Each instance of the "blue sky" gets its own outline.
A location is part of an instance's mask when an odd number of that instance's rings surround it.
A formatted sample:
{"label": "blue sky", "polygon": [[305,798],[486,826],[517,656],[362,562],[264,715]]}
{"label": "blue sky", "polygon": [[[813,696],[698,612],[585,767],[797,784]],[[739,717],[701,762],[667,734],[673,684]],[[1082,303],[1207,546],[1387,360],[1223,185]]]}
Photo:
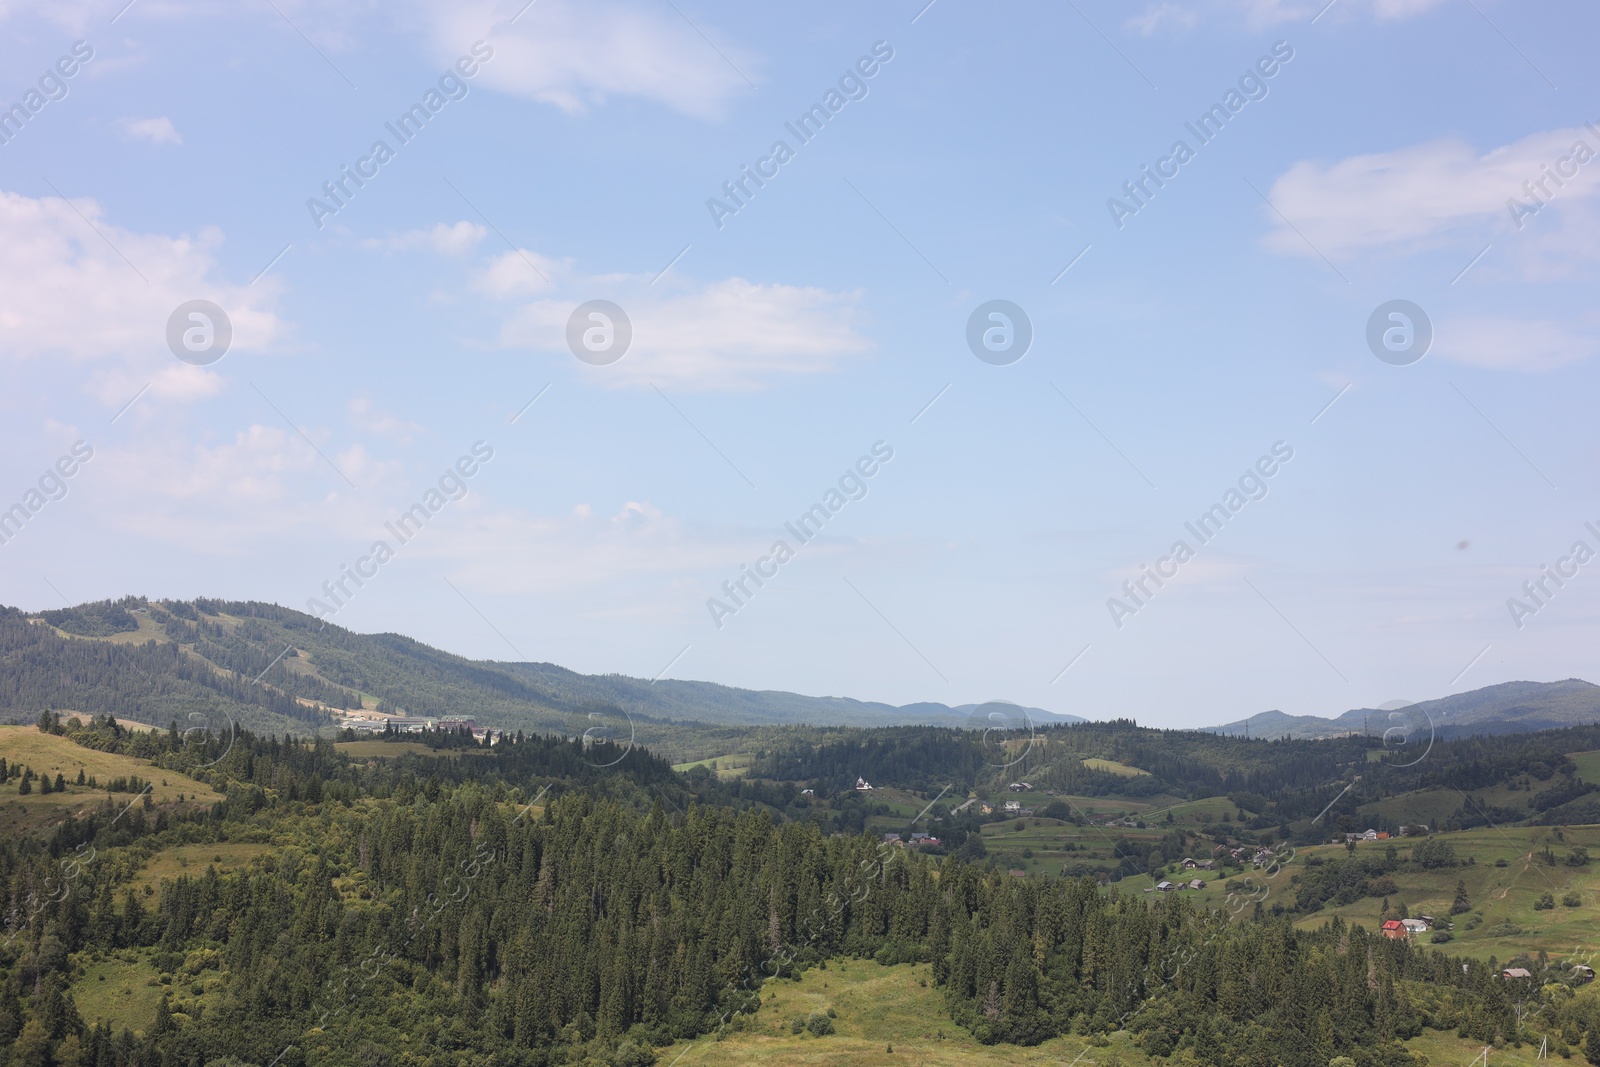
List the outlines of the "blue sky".
{"label": "blue sky", "polygon": [[[0,105],[20,104],[0,146],[0,506],[25,508],[0,551],[0,601],[33,609],[131,593],[322,603],[353,630],[402,632],[462,654],[891,702],[1011,700],[1085,716],[1198,726],[1272,709],[1320,715],[1516,679],[1592,678],[1600,564],[1572,556],[1575,541],[1600,551],[1595,418],[1600,140],[1592,6],[1480,0],[1186,0],[979,5],[950,0],[765,8],[672,0],[388,5],[121,0],[0,6]],[[1390,300],[1413,301],[1433,325],[1427,353],[1403,366],[1380,360],[1367,343],[1368,317]],[[991,299],[1019,305],[1033,332],[1021,359],[986,363],[967,347],[968,317]],[[566,340],[573,311],[595,299],[623,308],[633,336],[620,360],[581,362]],[[176,358],[167,322],[193,299],[220,306],[233,332],[225,355]],[[844,479],[837,509],[805,544],[785,529]],[[745,166],[772,175],[738,206],[723,191]],[[1141,205],[1123,191],[1148,165],[1170,175]],[[370,175],[334,205],[322,190],[345,166]],[[336,604],[323,589],[349,565],[371,576]],[[1206,542],[1185,527],[1219,502],[1229,518]],[[419,503],[427,521],[402,543],[386,526]],[[417,103],[428,119],[406,143],[388,128]],[[807,142],[788,129],[816,104],[830,117]],[[1205,144],[1189,129],[1216,104],[1227,121]]]}

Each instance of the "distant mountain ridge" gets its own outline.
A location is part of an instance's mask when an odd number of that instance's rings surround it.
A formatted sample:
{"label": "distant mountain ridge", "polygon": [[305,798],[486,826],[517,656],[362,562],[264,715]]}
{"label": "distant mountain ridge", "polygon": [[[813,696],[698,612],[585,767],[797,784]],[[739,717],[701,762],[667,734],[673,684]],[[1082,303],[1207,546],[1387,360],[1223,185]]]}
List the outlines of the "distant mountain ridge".
{"label": "distant mountain ridge", "polygon": [[[333,726],[341,712],[357,708],[421,716],[466,715],[495,730],[586,734],[597,728],[656,747],[677,730],[675,723],[726,729],[807,724],[818,726],[966,725],[978,706],[919,703],[901,707],[877,702],[741,689],[709,682],[637,679],[618,674],[585,675],[554,664],[470,660],[396,633],[359,634],[275,604],[213,600],[157,601],[129,597],[30,614],[0,606],[0,717],[31,721],[45,708],[124,717],[161,726],[175,720],[185,726],[216,715],[259,732],[309,732]],[[1019,710],[1036,723],[1082,722],[1078,717],[1027,707]],[[973,725],[988,726],[986,710]]]}
{"label": "distant mountain ridge", "polygon": [[1440,739],[1471,734],[1524,732],[1600,722],[1600,686],[1574,678],[1553,682],[1512,681],[1445,697],[1396,707],[1352,709],[1333,719],[1291,715],[1275,710],[1219,726],[1205,727],[1205,731],[1234,736],[1311,739],[1366,733],[1379,737],[1391,730],[1411,734],[1430,730]]}

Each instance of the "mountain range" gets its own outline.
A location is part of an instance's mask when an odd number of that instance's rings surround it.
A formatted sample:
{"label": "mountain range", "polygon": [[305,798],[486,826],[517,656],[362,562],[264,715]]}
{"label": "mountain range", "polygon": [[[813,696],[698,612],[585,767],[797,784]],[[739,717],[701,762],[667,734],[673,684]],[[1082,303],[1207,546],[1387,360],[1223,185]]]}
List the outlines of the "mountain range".
{"label": "mountain range", "polygon": [[1410,703],[1396,700],[1379,708],[1352,709],[1333,719],[1292,715],[1273,710],[1220,726],[1205,728],[1210,732],[1271,738],[1311,739],[1365,733],[1394,736],[1428,733],[1443,738],[1474,734],[1523,732],[1600,722],[1600,686],[1575,678],[1546,683],[1517,680],[1432,700]]}
{"label": "mountain range", "polygon": [[1043,724],[1085,721],[1039,709],[920,702],[903,706],[845,698],[740,689],[708,682],[640,679],[619,674],[585,675],[554,664],[470,660],[395,633],[360,634],[274,604],[212,600],[158,601],[129,597],[34,613],[0,607],[0,720],[31,721],[45,708],[116,716],[156,724],[230,721],[259,732],[308,732],[332,728],[343,713],[354,709],[420,716],[465,715],[492,729],[591,735],[597,729],[669,752],[688,729],[706,740],[720,733],[766,726],[991,725],[991,711]]}
{"label": "mountain range", "polygon": [[[890,704],[849,698],[736,688],[709,682],[635,678],[619,674],[585,675],[554,664],[471,660],[393,633],[360,634],[275,604],[202,599],[183,601],[129,597],[34,613],[0,606],[0,720],[31,721],[45,708],[116,716],[159,725],[230,721],[259,732],[327,732],[351,709],[421,716],[465,715],[492,729],[629,737],[666,754],[686,754],[729,741],[749,742],[752,728],[926,725],[953,727],[1084,722],[1079,716],[1005,705]],[[1420,738],[1528,731],[1600,721],[1600,688],[1577,678],[1548,683],[1517,681],[1409,705],[1354,709],[1332,719],[1267,711],[1205,730],[1222,734],[1309,739],[1364,732],[1414,744]]]}

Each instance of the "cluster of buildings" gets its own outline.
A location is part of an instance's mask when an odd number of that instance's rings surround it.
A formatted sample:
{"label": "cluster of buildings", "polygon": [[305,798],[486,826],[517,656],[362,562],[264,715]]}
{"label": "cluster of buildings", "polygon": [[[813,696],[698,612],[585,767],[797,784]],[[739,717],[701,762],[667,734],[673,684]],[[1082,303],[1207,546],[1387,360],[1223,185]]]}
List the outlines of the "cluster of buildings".
{"label": "cluster of buildings", "polygon": [[1385,936],[1395,940],[1415,936],[1434,928],[1437,924],[1437,920],[1433,916],[1420,915],[1416,917],[1397,920],[1388,920],[1382,923],[1381,929]]}
{"label": "cluster of buildings", "polygon": [[923,846],[941,846],[943,843],[941,839],[924,832],[912,832],[909,841],[903,840],[898,833],[885,833],[882,838],[883,844],[892,846],[917,848]]}
{"label": "cluster of buildings", "polygon": [[[1389,832],[1370,829],[1364,831],[1346,832],[1344,836],[1346,842],[1389,840],[1392,836]],[[1425,824],[1417,825],[1401,825],[1394,836],[1399,837],[1425,835],[1431,832]]]}
{"label": "cluster of buildings", "polygon": [[485,727],[479,727],[473,717],[456,715],[435,717],[402,715],[368,714],[364,715],[348,715],[340,719],[338,726],[364,733],[381,734],[388,732],[419,734],[428,731],[448,731],[469,733],[480,742],[491,731]]}
{"label": "cluster of buildings", "polygon": [[1165,892],[1188,889],[1195,890],[1204,889],[1207,883],[1203,879],[1196,877],[1186,883],[1181,881],[1176,883],[1164,880],[1157,883],[1154,891]]}

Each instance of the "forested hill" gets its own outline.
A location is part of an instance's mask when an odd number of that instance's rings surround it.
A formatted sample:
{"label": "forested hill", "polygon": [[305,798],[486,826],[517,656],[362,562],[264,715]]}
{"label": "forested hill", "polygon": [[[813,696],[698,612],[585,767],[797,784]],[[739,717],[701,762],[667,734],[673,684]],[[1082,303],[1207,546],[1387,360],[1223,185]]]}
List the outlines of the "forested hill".
{"label": "forested hill", "polygon": [[[70,730],[46,716],[44,727],[203,781],[226,799],[206,806],[113,803],[63,822],[45,839],[0,837],[0,1044],[18,1067],[335,1067],[397,1063],[450,1067],[647,1067],[676,1042],[771,1025],[767,982],[839,961],[924,965],[948,1020],[983,1043],[1034,1045],[1058,1035],[1132,1034],[1145,1056],[1186,1067],[1356,1067],[1427,1067],[1403,1042],[1430,1028],[1497,1045],[1557,1036],[1552,1052],[1569,1056],[1568,1041],[1600,1056],[1600,1011],[1541,959],[1527,981],[1502,981],[1492,960],[1461,957],[1336,919],[1306,930],[1253,890],[1208,909],[1185,898],[1103,890],[1092,877],[1024,878],[965,859],[887,846],[871,834],[835,834],[700,776],[698,802],[660,759],[552,738],[510,738],[490,748],[456,736],[454,751],[354,760],[328,742],[125,732],[109,720]],[[111,1028],[102,990],[133,975],[159,998],[130,1027]],[[154,879],[140,872],[145,860],[177,852],[204,858]],[[254,848],[251,860],[221,872],[222,849]],[[832,1027],[820,1012],[802,1023],[821,1039]],[[1389,854],[1390,870],[1424,863]],[[1263,877],[1293,860],[1287,847]],[[362,743],[406,752],[406,741]]]}
{"label": "forested hill", "polygon": [[[337,710],[364,707],[420,716],[467,715],[494,729],[583,733],[597,716],[618,734],[633,729],[639,741],[668,749],[675,720],[726,726],[801,723],[876,725],[937,722],[959,726],[975,709],[923,703],[901,707],[846,699],[738,689],[704,682],[636,679],[620,675],[586,676],[553,664],[473,661],[395,634],[359,634],[287,608],[258,602],[154,601],[131,597],[30,614],[0,607],[0,718],[31,722],[46,708],[108,714],[162,726],[194,714],[223,714],[254,730],[303,733],[330,725]],[[1029,708],[1036,720],[1082,721]]]}

